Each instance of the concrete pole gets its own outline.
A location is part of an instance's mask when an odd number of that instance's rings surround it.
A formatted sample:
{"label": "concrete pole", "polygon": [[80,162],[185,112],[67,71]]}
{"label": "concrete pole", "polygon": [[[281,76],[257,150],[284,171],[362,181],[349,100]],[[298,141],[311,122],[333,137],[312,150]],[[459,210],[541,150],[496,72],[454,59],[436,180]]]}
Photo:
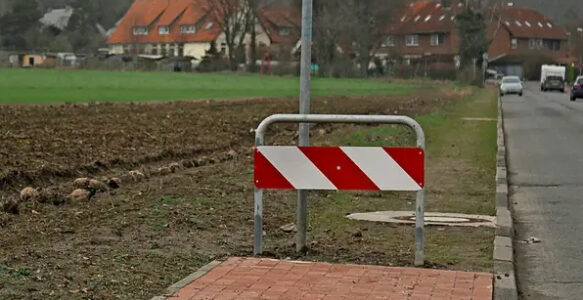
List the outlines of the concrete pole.
{"label": "concrete pole", "polygon": [[[302,23],[301,50],[300,89],[300,106],[299,108],[300,114],[310,114],[311,102],[311,61],[312,39],[312,20],[313,0],[302,0]],[[304,252],[306,248],[308,221],[307,196],[307,191],[303,190],[299,190],[297,204],[297,217],[296,252]],[[309,146],[310,142],[309,129],[309,123],[299,123],[299,146]]]}

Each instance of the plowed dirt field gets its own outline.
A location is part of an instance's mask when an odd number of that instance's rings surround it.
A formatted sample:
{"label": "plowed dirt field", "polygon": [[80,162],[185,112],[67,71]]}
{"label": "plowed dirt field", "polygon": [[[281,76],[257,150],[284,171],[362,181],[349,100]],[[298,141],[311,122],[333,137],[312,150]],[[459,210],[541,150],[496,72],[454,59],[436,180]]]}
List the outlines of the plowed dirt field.
{"label": "plowed dirt field", "polygon": [[[0,196],[3,200],[18,199],[20,190],[28,186],[38,189],[49,199],[20,203],[18,214],[0,213],[0,299],[147,299],[208,261],[231,255],[246,256],[252,253],[252,162],[253,130],[261,120],[273,113],[297,113],[297,99],[265,99],[259,100],[151,103],[145,104],[121,103],[50,105],[0,105]],[[412,116],[432,112],[465,95],[437,89],[422,96],[333,97],[316,99],[313,104],[313,113],[403,114]],[[383,249],[375,249],[362,240],[362,232],[347,237],[330,236],[311,242],[309,256],[313,259],[394,265],[408,265],[412,259],[412,239],[406,239]],[[278,227],[293,220],[295,205],[293,194],[269,193],[266,205],[266,255],[280,258],[294,257],[293,233],[282,232]],[[115,177],[122,180],[119,188],[97,193],[88,201],[71,201],[67,196],[74,190],[73,179],[88,177],[103,181]],[[268,144],[294,144],[297,138],[295,125],[277,125],[268,132]],[[346,125],[324,125],[311,128],[314,137],[350,130]],[[320,193],[317,201],[324,201],[328,194]]]}

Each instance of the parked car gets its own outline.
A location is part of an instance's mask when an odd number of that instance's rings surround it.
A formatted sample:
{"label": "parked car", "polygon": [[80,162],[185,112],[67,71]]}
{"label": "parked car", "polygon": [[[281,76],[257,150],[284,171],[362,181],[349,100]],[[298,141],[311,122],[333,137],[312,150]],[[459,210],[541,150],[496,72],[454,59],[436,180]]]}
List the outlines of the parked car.
{"label": "parked car", "polygon": [[523,94],[523,86],[521,81],[519,77],[517,76],[506,76],[502,78],[500,86],[500,95],[503,96],[507,94],[517,94],[520,96],[524,95]]}
{"label": "parked car", "polygon": [[542,91],[547,91],[556,90],[562,92],[564,92],[565,87],[563,78],[559,76],[550,76],[546,78],[546,79],[542,84]]}
{"label": "parked car", "polygon": [[570,96],[570,100],[572,101],[574,101],[578,98],[583,98],[583,76],[579,76],[571,87]]}

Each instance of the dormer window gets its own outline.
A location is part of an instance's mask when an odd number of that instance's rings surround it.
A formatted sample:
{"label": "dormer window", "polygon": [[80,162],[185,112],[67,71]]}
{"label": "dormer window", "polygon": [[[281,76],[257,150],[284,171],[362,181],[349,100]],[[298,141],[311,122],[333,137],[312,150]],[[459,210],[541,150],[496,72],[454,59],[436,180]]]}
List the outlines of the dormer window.
{"label": "dormer window", "polygon": [[133,35],[148,35],[149,32],[147,27],[143,26],[136,26],[138,27],[133,27]]}
{"label": "dormer window", "polygon": [[170,29],[169,26],[159,26],[159,34],[162,35],[168,35],[170,33]]}
{"label": "dormer window", "polygon": [[180,28],[180,33],[183,34],[192,34],[196,33],[196,26],[194,25],[181,25]]}
{"label": "dormer window", "polygon": [[289,36],[291,33],[291,29],[287,27],[283,27],[278,29],[278,34],[281,36]]}

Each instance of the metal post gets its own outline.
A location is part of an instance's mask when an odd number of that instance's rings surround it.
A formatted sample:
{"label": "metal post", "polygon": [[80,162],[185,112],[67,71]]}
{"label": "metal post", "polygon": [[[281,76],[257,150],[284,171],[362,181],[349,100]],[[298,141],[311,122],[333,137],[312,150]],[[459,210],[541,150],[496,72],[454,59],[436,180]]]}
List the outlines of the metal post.
{"label": "metal post", "polygon": [[[263,253],[263,190],[255,188],[254,195],[254,255],[259,255]],[[256,133],[255,146],[259,146],[263,145],[264,141],[264,134],[260,134]]]}
{"label": "metal post", "polygon": [[425,189],[419,190],[416,195],[416,211],[415,215],[416,219],[415,230],[415,253],[414,266],[424,266],[424,256],[425,234],[424,226],[425,194]]}
{"label": "metal post", "polygon": [[[312,39],[312,0],[302,0],[302,22],[301,53],[300,86],[300,103],[299,110],[300,114],[306,115],[310,113],[311,103],[311,61]],[[297,218],[296,225],[297,229],[296,238],[296,252],[303,252],[306,248],[308,220],[307,201],[307,191],[299,190],[297,204]],[[309,137],[309,123],[299,123],[299,146],[309,146],[310,142]]]}

